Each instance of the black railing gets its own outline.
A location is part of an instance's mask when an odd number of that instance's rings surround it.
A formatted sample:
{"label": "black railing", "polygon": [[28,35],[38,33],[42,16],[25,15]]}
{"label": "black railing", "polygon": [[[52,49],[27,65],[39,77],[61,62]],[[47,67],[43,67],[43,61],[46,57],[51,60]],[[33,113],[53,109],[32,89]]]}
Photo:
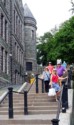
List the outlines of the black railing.
{"label": "black railing", "polygon": [[27,115],[28,114],[28,110],[27,97],[27,91],[24,91],[24,114]]}
{"label": "black railing", "polygon": [[59,119],[59,116],[62,105],[62,96],[63,90],[63,86],[62,84],[60,96],[58,103],[58,108],[57,112],[56,119]]}
{"label": "black railing", "polygon": [[53,119],[51,120],[52,124],[53,125],[59,125],[59,119]]}
{"label": "black railing", "polygon": [[57,111],[56,118],[51,120],[52,124],[53,125],[59,125],[59,120],[60,122],[59,118],[60,110],[61,110],[62,100],[62,94],[63,90],[63,86],[62,84],[61,90],[60,97],[58,101],[58,106]]}
{"label": "black railing", "polygon": [[72,75],[72,71],[71,67],[68,71],[68,88],[70,89],[72,85],[71,86]]}
{"label": "black railing", "polygon": [[[16,93],[23,94],[24,94],[24,114],[27,115],[28,113],[28,106],[27,95],[33,84],[30,84],[30,86],[27,91],[25,88],[24,92],[20,92],[14,91],[12,90],[14,89],[10,87],[9,89],[8,87],[9,93],[9,118],[13,118],[13,113],[14,115],[13,110],[13,92]],[[39,80],[38,75],[37,73],[36,78],[36,93],[40,92],[39,91],[38,86],[38,78]],[[42,79],[42,93],[44,93],[44,83]]]}
{"label": "black railing", "polygon": [[67,82],[63,82],[63,87],[62,100],[62,112],[65,113],[66,111],[67,108],[68,110],[68,86]]}
{"label": "black railing", "polygon": [[41,80],[42,86],[42,92],[43,94],[45,90],[44,89],[44,80],[38,76],[36,78],[36,90],[38,90],[38,91],[35,92],[38,93],[39,92],[39,89],[38,86],[39,88],[38,83],[39,85],[38,80]]}
{"label": "black railing", "polygon": [[38,86],[38,74],[36,74],[36,93],[40,92],[39,91]]}
{"label": "black railing", "polygon": [[9,102],[9,110],[8,108],[9,112],[9,118],[13,118],[13,88],[11,86],[9,89],[8,87],[9,93],[8,92]]}
{"label": "black railing", "polygon": [[[64,81],[63,84],[60,98],[58,102],[58,109],[56,118],[51,120],[53,125],[58,125],[59,123],[59,117],[61,106],[61,102],[62,104],[62,112],[64,108],[65,112],[66,112],[67,107],[68,109],[68,88],[66,83]],[[27,91],[25,88],[24,92],[19,92],[13,91],[13,88],[12,87],[8,88],[9,91],[8,92],[9,97],[8,95],[9,98],[9,118],[13,118],[14,117],[13,114],[14,114],[13,109],[13,92],[21,94],[24,94],[24,114],[27,115],[28,113],[28,106],[27,95],[33,84],[30,84],[30,86]],[[38,87],[38,78],[39,80],[38,75],[37,73],[36,78],[36,93],[38,93],[39,92]],[[42,79],[42,93],[44,93],[44,84]]]}
{"label": "black railing", "polygon": [[31,88],[33,84],[31,84],[29,88],[27,89],[29,90],[25,90],[24,93],[24,114],[27,115],[28,113],[28,106],[27,95]]}
{"label": "black railing", "polygon": [[[52,124],[53,125],[59,125],[59,120],[60,122],[59,117],[59,116],[61,108],[62,108],[62,113],[66,113],[66,109],[68,109],[68,89],[72,88],[71,87],[72,74],[72,70],[70,68],[68,71],[68,79],[63,81],[62,84],[62,90],[61,94],[60,99],[58,102],[58,109],[56,118],[51,120]],[[73,119],[74,115],[74,112],[73,112],[72,116],[73,116],[71,119],[71,125],[74,125],[74,119],[73,121],[74,117]],[[74,104],[74,99],[73,101],[73,106]],[[73,110],[74,111],[74,107]]]}
{"label": "black railing", "polygon": [[51,120],[52,124],[53,125],[59,125],[59,120],[60,122],[59,117],[59,115],[62,107],[62,112],[65,113],[67,108],[68,108],[68,92],[67,83],[66,85],[67,81],[64,82],[63,80],[61,90],[60,97],[58,101],[58,107],[57,111],[56,118]]}
{"label": "black railing", "polygon": [[28,84],[30,85],[29,88],[24,90],[24,92],[21,92],[13,91],[13,88],[11,87],[8,88],[8,93],[9,97],[8,95],[9,99],[8,97],[9,101],[8,100],[9,104],[9,110],[8,108],[9,114],[9,118],[13,118],[14,117],[13,114],[14,116],[13,107],[13,92],[16,93],[23,94],[24,96],[24,114],[27,115],[28,113],[28,107],[27,94],[30,90],[33,84]]}

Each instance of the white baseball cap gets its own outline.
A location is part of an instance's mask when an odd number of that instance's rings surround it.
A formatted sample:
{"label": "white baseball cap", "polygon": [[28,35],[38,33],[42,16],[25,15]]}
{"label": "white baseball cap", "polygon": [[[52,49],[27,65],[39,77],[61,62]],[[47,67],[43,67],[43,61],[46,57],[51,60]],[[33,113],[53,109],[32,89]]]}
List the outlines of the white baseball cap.
{"label": "white baseball cap", "polygon": [[61,64],[61,59],[58,59],[57,62],[57,64]]}

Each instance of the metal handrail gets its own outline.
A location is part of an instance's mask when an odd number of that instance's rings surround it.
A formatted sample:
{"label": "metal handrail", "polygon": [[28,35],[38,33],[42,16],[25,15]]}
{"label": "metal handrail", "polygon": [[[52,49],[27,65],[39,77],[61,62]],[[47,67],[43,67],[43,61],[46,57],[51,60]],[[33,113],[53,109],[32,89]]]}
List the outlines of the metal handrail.
{"label": "metal handrail", "polygon": [[1,97],[0,95],[0,105],[2,103],[7,96],[8,95],[8,91],[7,91],[3,93]]}
{"label": "metal handrail", "polygon": [[[17,91],[15,91],[13,90],[14,93],[24,94],[25,93],[21,91],[24,90],[23,91],[27,91],[28,93],[34,83],[36,80],[33,82],[33,84],[32,83],[28,90],[25,89],[25,90],[24,89],[24,87],[20,87],[22,88],[20,92],[19,90]],[[22,84],[22,86],[23,86],[23,85]]]}
{"label": "metal handrail", "polygon": [[32,86],[36,81],[36,78],[33,83],[31,85],[27,92],[29,92]]}
{"label": "metal handrail", "polygon": [[62,96],[63,89],[63,85],[62,85],[60,97],[58,103],[58,109],[56,117],[56,119],[59,119],[60,110],[61,108]]}
{"label": "metal handrail", "polygon": [[22,91],[25,87],[27,83],[26,81],[20,88],[18,91],[18,93]]}
{"label": "metal handrail", "polygon": [[[60,97],[58,103],[58,108],[57,112],[56,119],[59,119],[60,110],[62,105],[62,95],[64,87],[64,83],[61,88],[61,92]],[[65,83],[65,85],[68,85],[68,78]]]}

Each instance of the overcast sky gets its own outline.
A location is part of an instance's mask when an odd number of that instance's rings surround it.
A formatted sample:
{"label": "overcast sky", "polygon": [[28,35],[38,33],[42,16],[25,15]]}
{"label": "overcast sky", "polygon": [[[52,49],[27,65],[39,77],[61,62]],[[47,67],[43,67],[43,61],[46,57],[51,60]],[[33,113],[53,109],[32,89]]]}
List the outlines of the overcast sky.
{"label": "overcast sky", "polygon": [[71,12],[69,11],[71,8],[71,0],[22,0],[24,6],[25,2],[26,3],[31,11],[37,22],[37,32],[38,36],[42,36],[45,32],[51,31],[51,29],[52,29],[56,26],[58,26],[62,23],[68,19],[72,16]]}

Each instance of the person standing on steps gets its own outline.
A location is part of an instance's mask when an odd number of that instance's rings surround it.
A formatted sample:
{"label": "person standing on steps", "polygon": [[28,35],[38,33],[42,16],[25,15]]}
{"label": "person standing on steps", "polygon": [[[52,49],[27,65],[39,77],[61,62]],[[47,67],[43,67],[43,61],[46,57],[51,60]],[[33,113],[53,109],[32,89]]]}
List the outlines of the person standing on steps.
{"label": "person standing on steps", "polygon": [[65,74],[64,73],[68,72],[67,71],[67,69],[62,66],[62,64],[61,60],[57,60],[57,64],[56,68],[58,76],[61,77]]}
{"label": "person standing on steps", "polygon": [[49,62],[48,69],[49,69],[49,73],[52,74],[53,66],[51,62]]}
{"label": "person standing on steps", "polygon": [[56,99],[57,102],[58,95],[59,96],[61,91],[61,87],[59,83],[59,80],[61,80],[61,81],[68,78],[69,77],[65,77],[63,78],[58,76],[56,68],[54,68],[51,75],[50,82],[51,88],[54,88],[56,92],[56,97],[55,95]]}
{"label": "person standing on steps", "polygon": [[42,72],[44,82],[45,90],[45,92],[48,92],[49,90],[49,85],[50,79],[50,75],[48,67],[45,67],[43,73]]}
{"label": "person standing on steps", "polygon": [[67,64],[64,60],[62,66],[66,69],[67,68]]}

